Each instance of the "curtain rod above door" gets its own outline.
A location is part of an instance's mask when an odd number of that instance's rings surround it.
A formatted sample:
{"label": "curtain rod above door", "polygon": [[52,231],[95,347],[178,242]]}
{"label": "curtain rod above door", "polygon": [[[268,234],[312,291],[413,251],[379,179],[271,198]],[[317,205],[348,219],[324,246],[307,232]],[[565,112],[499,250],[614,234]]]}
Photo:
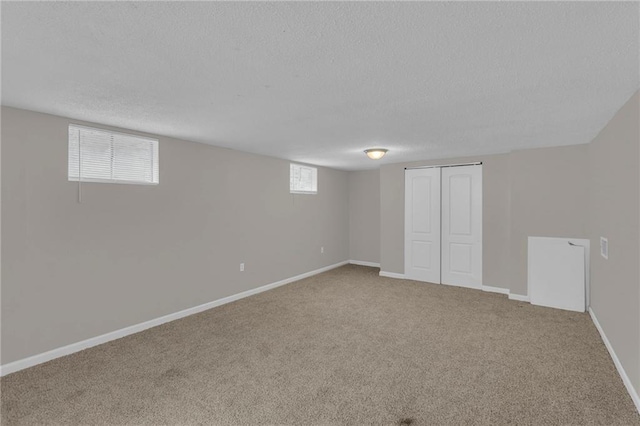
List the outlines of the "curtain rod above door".
{"label": "curtain rod above door", "polygon": [[409,167],[405,167],[405,170],[416,169],[437,168],[437,167],[441,168],[452,167],[469,166],[476,165],[481,165],[484,163],[480,162],[475,162],[471,163],[450,164],[444,165],[433,165],[421,166]]}

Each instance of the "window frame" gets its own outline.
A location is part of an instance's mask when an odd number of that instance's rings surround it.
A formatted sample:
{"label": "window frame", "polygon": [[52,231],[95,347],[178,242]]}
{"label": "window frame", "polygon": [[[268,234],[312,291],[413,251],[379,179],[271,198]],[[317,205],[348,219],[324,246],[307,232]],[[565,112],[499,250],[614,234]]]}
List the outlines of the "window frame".
{"label": "window frame", "polygon": [[[289,190],[290,194],[296,194],[317,195],[318,193],[318,168],[314,166],[307,165],[298,163],[290,162],[290,172],[289,181],[290,185]],[[313,170],[314,179],[312,181],[315,185],[315,190],[300,190],[292,189],[291,185],[292,183],[291,177],[292,169],[296,167],[304,168]]]}
{"label": "window frame", "polygon": [[[67,178],[69,182],[92,183],[122,184],[127,185],[137,185],[152,186],[159,185],[159,154],[160,148],[159,140],[156,138],[102,128],[89,126],[70,122],[67,128]],[[151,158],[151,167],[152,179],[157,174],[157,181],[151,182],[135,180],[115,179],[90,178],[79,176],[73,176],[69,175],[71,156],[71,140],[69,135],[72,128],[80,129],[85,129],[91,131],[103,132],[112,135],[120,135],[131,138],[148,141],[153,144],[153,148]],[[82,161],[80,147],[78,145],[78,158],[79,168]],[[112,159],[111,172],[113,175],[113,161]]]}

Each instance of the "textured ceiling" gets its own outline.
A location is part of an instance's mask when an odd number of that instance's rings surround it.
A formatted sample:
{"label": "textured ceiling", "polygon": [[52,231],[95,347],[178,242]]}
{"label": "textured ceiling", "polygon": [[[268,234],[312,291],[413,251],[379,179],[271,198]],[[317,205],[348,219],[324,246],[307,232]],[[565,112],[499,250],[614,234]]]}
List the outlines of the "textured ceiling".
{"label": "textured ceiling", "polygon": [[[639,86],[639,3],[511,3],[458,2],[434,3],[197,3],[193,2],[29,3],[2,3],[2,104],[241,150],[349,170],[375,168],[382,163],[504,152],[514,149],[588,143]],[[380,163],[367,159],[362,150],[377,145],[391,150]]]}

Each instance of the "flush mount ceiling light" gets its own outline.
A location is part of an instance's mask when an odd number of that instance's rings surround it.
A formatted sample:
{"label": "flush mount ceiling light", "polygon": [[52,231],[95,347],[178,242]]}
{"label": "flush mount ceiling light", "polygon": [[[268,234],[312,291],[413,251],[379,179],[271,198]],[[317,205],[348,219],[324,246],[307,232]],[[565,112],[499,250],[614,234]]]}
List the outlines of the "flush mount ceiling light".
{"label": "flush mount ceiling light", "polygon": [[364,151],[369,158],[375,160],[381,159],[388,151],[387,149],[381,148],[371,148],[373,149],[368,149]]}

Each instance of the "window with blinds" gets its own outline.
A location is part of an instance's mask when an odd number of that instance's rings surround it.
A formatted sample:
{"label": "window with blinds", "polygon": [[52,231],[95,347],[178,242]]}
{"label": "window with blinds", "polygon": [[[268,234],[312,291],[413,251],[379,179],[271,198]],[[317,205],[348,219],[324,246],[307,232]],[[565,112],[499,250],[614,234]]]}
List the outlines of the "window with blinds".
{"label": "window with blinds", "polygon": [[159,180],[158,159],[158,140],[99,129],[69,124],[68,180],[73,181],[109,183],[158,184]]}
{"label": "window with blinds", "polygon": [[291,163],[290,166],[290,193],[311,194],[317,194],[317,168],[313,167],[300,165]]}

